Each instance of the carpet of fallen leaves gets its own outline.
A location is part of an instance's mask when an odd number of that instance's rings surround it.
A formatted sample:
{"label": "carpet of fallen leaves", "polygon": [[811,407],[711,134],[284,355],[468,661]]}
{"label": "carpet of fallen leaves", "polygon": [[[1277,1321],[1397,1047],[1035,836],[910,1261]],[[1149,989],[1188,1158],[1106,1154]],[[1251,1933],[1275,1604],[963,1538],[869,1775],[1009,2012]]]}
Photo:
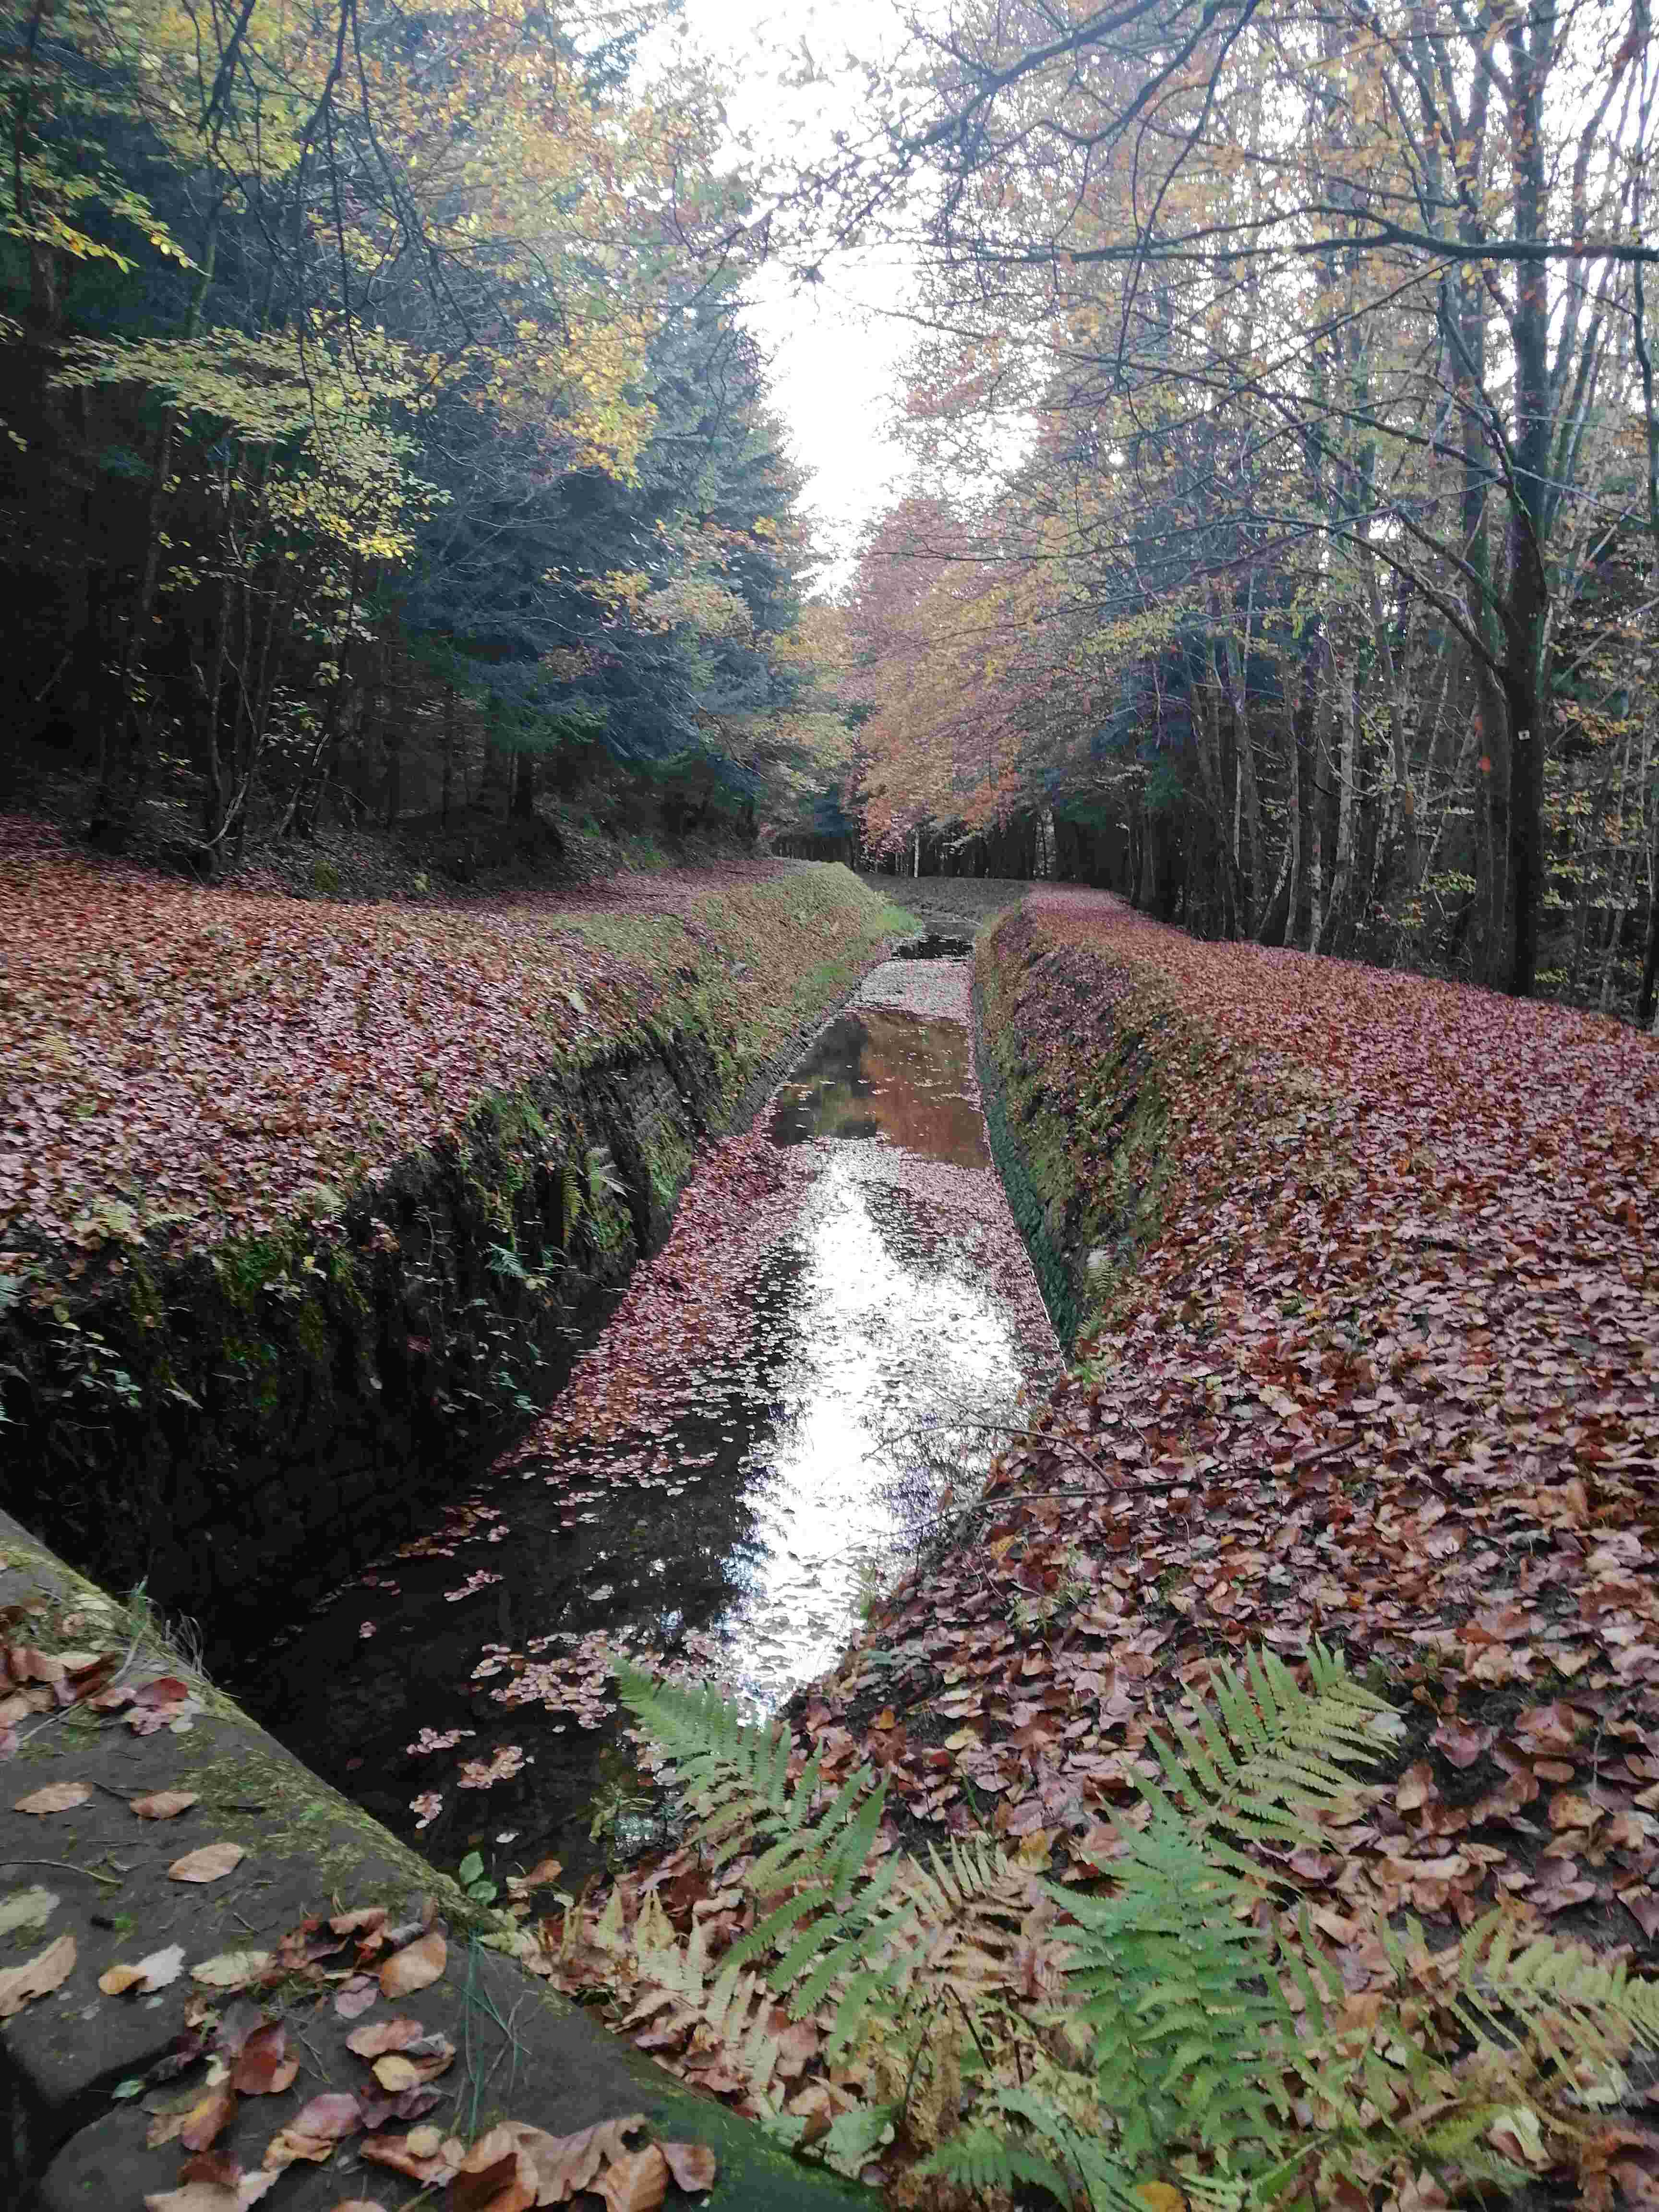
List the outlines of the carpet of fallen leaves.
{"label": "carpet of fallen leaves", "polygon": [[1417,1718],[1412,1758],[1299,1868],[1337,1947],[1356,1903],[1464,1924],[1497,1899],[1603,1942],[1650,1946],[1659,1923],[1659,1044],[1607,1021],[1352,964],[1188,939],[1097,893],[1044,891],[1030,902],[1022,1042],[1065,1083],[1127,1000],[1176,1018],[1162,1033],[1173,1181],[1159,1236],[1098,1335],[997,1471],[975,1538],[905,1590],[809,1709],[813,1732],[846,1729],[931,1820],[1042,1838],[1056,1867],[1091,1868],[1160,1705],[1203,1686],[1211,1657],[1264,1643],[1293,1661],[1316,1636],[1385,1671]]}
{"label": "carpet of fallen leaves", "polygon": [[[1040,891],[979,957],[1016,963],[1020,1047],[1064,1111],[1125,1021],[1146,1038],[1169,1109],[1169,1182],[1160,1232],[1074,1367],[994,1468],[984,1504],[920,1573],[892,1593],[842,1665],[792,1707],[798,1750],[817,1747],[831,1782],[866,1758],[889,1776],[891,1843],[990,1829],[1030,1868],[1087,1882],[1109,1874],[1137,1775],[1156,1776],[1148,1732],[1204,1691],[1213,1662],[1265,1644],[1293,1665],[1317,1637],[1390,1692],[1409,1723],[1401,1751],[1279,1869],[1295,1881],[1356,2005],[1392,1981],[1377,1918],[1412,1913],[1442,1942],[1493,1906],[1655,1971],[1659,1945],[1659,1045],[1607,1021],[1355,965],[1187,939],[1097,893]],[[695,1915],[740,1933],[749,1912],[683,1851],[624,1882],[624,1916],[654,1893],[683,1931]],[[663,2063],[742,2096],[720,2053],[664,2039]],[[787,2075],[829,2107],[810,2021]],[[1630,2156],[1642,2189],[1659,2169],[1659,2134]]]}
{"label": "carpet of fallen leaves", "polygon": [[[485,900],[333,903],[239,888],[206,888],[73,850],[49,824],[0,816],[0,1247],[91,1249],[114,1233],[182,1248],[276,1228],[295,1206],[385,1173],[400,1157],[457,1127],[483,1093],[512,1089],[562,1053],[580,1057],[650,1015],[715,920],[710,908],[767,894],[789,864],[761,862],[619,877],[595,884]],[[763,994],[768,978],[718,945],[724,1000],[741,1017]]]}

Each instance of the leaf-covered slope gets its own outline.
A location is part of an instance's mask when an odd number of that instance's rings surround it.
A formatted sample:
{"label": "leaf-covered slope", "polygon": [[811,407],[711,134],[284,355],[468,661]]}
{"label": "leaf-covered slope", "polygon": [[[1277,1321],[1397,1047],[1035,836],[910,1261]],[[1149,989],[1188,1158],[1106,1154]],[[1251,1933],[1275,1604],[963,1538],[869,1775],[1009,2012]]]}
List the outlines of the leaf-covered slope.
{"label": "leaf-covered slope", "polygon": [[[1114,1170],[1109,1113],[1094,1135],[1074,1121],[1126,1021],[1149,1042],[1133,1080],[1155,1076],[1164,1105],[1158,1218],[1068,1376],[923,1577],[902,1588],[805,1717],[818,1741],[875,1752],[911,1814],[967,1833],[981,1817],[1057,1867],[1088,1868],[1107,1844],[1102,1814],[1126,1802],[1152,1715],[1204,1679],[1211,1655],[1261,1641],[1293,1659],[1317,1633],[1408,1686],[1419,1723],[1403,1775],[1356,1797],[1352,1818],[1297,1865],[1340,1943],[1357,1900],[1373,1896],[1448,1921],[1503,1896],[1606,1942],[1659,1938],[1659,1045],[1609,1022],[1346,963],[1188,939],[1097,894],[1036,893],[1017,975],[1006,978],[1022,1054],[1076,1141],[1050,1159],[1050,1198],[1089,1206]],[[1358,1989],[1377,1960],[1346,1963]]]}
{"label": "leaf-covered slope", "polygon": [[579,1065],[602,1055],[649,1021],[669,1024],[695,1005],[714,1047],[728,1054],[738,1085],[831,990],[815,991],[815,977],[845,964],[849,984],[892,918],[846,871],[796,863],[621,878],[606,886],[453,908],[434,902],[347,905],[198,887],[75,853],[40,823],[0,820],[0,1064],[6,1073],[0,1127],[0,1248],[83,1248],[147,1231],[177,1249],[273,1228],[286,1216],[383,1173],[399,1158],[455,1128],[484,1094],[506,1091],[552,1064]]}

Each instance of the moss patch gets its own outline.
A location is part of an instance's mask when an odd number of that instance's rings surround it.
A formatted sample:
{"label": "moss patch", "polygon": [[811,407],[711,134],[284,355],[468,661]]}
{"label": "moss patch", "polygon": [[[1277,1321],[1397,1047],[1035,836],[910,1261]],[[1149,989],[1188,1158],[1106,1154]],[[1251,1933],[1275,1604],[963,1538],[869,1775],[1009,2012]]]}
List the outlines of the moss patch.
{"label": "moss patch", "polygon": [[1171,1175],[1166,1077],[1173,1056],[1195,1048],[1164,995],[1126,984],[1099,956],[1046,937],[1036,921],[1024,910],[999,919],[977,941],[975,988],[976,1045],[992,1147],[1058,1334],[1067,1349],[1097,1324],[1164,1224]]}

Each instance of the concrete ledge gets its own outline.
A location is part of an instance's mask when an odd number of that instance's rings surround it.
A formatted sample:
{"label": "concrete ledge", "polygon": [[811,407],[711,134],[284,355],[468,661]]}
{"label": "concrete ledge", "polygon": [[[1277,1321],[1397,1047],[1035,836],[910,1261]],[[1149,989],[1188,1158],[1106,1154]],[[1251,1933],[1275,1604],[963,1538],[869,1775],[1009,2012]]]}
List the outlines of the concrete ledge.
{"label": "concrete ledge", "polygon": [[[64,1934],[75,1938],[76,1963],[61,1985],[0,2022],[0,2199],[33,2212],[119,2212],[178,2184],[180,2146],[145,2148],[149,2118],[140,2099],[112,2092],[146,2075],[173,2046],[192,1996],[190,1967],[230,1950],[270,1950],[305,1917],[384,1904],[398,1917],[434,1911],[447,1934],[444,1975],[415,1996],[379,2001],[357,2023],[337,2016],[329,1993],[294,1975],[250,1999],[284,2019],[301,2071],[283,2094],[246,2097],[213,2148],[257,2170],[267,2142],[309,2097],[371,2086],[364,2062],[344,2048],[352,2027],[400,2015],[448,2034],[458,2050],[430,2122],[469,2139],[507,2117],[562,2136],[605,2118],[641,2112],[657,2136],[706,2142],[720,2162],[713,2202],[721,2207],[827,2211],[872,2203],[867,2191],[794,2161],[747,2121],[682,2086],[479,1939],[488,1926],[455,1885],[319,1780],[150,1633],[143,1621],[75,1572],[0,1512],[0,1644],[42,1652],[114,1650],[118,1686],[174,1677],[190,1692],[183,1724],[135,1735],[122,1711],[95,1712],[81,1702],[19,1719],[17,1750],[0,1765],[0,1907],[22,1890],[42,1888],[55,1900],[43,1917],[0,1935],[0,1972],[20,1965]],[[391,2170],[359,2160],[355,2136],[324,2166],[290,2166],[263,2202],[278,2212],[324,2212],[356,2196],[395,2209],[428,2193]],[[107,1967],[182,1945],[185,1972],[154,1996],[106,1996],[97,1984]],[[220,1841],[241,1844],[246,1856],[222,1879],[201,1886],[173,1881],[166,1869],[179,1856]],[[15,1802],[52,1783],[90,1784],[86,1802],[43,1817],[15,1810]],[[196,1791],[199,1802],[175,1819],[142,1820],[124,1800],[164,1788]],[[171,2087],[203,2080],[201,2062]]]}

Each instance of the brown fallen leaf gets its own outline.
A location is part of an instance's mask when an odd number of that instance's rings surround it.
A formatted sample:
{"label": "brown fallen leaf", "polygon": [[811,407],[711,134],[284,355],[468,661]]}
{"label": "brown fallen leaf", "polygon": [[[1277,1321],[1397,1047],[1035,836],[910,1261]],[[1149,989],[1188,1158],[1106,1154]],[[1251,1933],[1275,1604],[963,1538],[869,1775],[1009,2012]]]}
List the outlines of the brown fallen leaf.
{"label": "brown fallen leaf", "polygon": [[1432,1771],[1427,1762],[1419,1761],[1407,1768],[1396,1786],[1395,1802],[1396,1809],[1402,1814],[1420,1808],[1436,1795]]}
{"label": "brown fallen leaf", "polygon": [[265,2168],[279,2171],[299,2160],[319,2164],[329,2159],[338,2142],[362,2129],[363,2119],[356,2099],[346,2093],[329,2092],[313,2098],[294,2115],[266,2147],[262,2163]]}
{"label": "brown fallen leaf", "polygon": [[561,2205],[592,2185],[605,2161],[619,2160],[629,2154],[625,2137],[642,2130],[648,2125],[644,2114],[635,2113],[598,2124],[564,2137],[556,2137],[523,2123],[507,2123],[521,2159],[527,2160],[537,2185],[538,2206]]}
{"label": "brown fallen leaf", "polygon": [[247,1854],[242,1845],[223,1841],[205,1845],[175,1860],[167,1869],[169,1878],[175,1881],[200,1884],[219,1880],[234,1869]]}
{"label": "brown fallen leaf", "polygon": [[453,2212],[532,2212],[538,2203],[538,2186],[528,2160],[521,2157],[510,2123],[490,2129],[471,2148],[451,2183],[450,2203]]}
{"label": "brown fallen leaf", "polygon": [[359,1974],[352,1977],[334,1993],[333,2008],[337,2015],[349,2019],[356,2017],[377,2002],[380,1994],[377,1980],[369,1974]]}
{"label": "brown fallen leaf", "polygon": [[664,2154],[654,2143],[612,2163],[593,2185],[605,2202],[609,2212],[655,2212],[665,2197],[670,2170]]}
{"label": "brown fallen leaf", "polygon": [[1496,1730],[1489,1727],[1479,1727],[1453,1718],[1442,1720],[1430,1741],[1443,1752],[1449,1761],[1461,1770],[1468,1768],[1483,1755],[1496,1740]]}
{"label": "brown fallen leaf", "polygon": [[64,1934],[33,1958],[15,1967],[0,1970],[0,2021],[13,2016],[34,1999],[58,1989],[74,1969],[77,1954],[74,1936]]}
{"label": "brown fallen leaf", "polygon": [[237,2100],[234,2090],[228,2082],[180,2099],[174,2106],[155,2113],[146,2134],[146,2147],[155,2148],[178,2138],[188,2150],[206,2151],[235,2112]]}
{"label": "brown fallen leaf", "polygon": [[374,2059],[372,2069],[377,2082],[388,2094],[398,2095],[426,2084],[447,2070],[455,2057],[455,2047],[446,2036],[435,2034],[425,2037],[399,2051],[390,2051]]}
{"label": "brown fallen leaf", "polygon": [[659,2147],[676,2185],[685,2193],[696,2193],[711,2189],[719,2172],[716,2154],[705,2144],[674,2141],[662,2142]]}
{"label": "brown fallen leaf", "polygon": [[75,1808],[88,1802],[93,1796],[92,1784],[82,1781],[49,1784],[15,1802],[14,1810],[42,1817]]}
{"label": "brown fallen leaf", "polygon": [[190,1696],[190,1685],[177,1676],[156,1677],[136,1688],[132,1701],[142,1707],[159,1707],[180,1701]]}
{"label": "brown fallen leaf", "polygon": [[232,2076],[232,2085],[239,2093],[247,2095],[278,2094],[290,2087],[299,2070],[299,2060],[288,2053],[285,2028],[281,2021],[270,2021],[255,2030],[246,2041]]}
{"label": "brown fallen leaf", "polygon": [[332,1933],[342,1937],[356,1936],[361,1941],[379,1935],[388,1917],[386,1907],[371,1906],[349,1911],[332,1917],[328,1924]]}
{"label": "brown fallen leaf", "polygon": [[444,2181],[455,2172],[465,2154],[465,2146],[454,2137],[446,2137],[437,2127],[424,2126],[413,2129],[404,2138],[381,2134],[370,2135],[358,2149],[363,2161],[384,2165],[425,2185]]}
{"label": "brown fallen leaf", "polygon": [[260,1978],[272,1964],[272,1954],[263,1951],[238,1951],[218,1954],[191,1968],[191,1980],[205,1987],[230,1990],[246,1987]]}
{"label": "brown fallen leaf", "polygon": [[403,1997],[430,1985],[442,1976],[447,1962],[447,1942],[441,1930],[430,1929],[386,1960],[379,1973],[381,1992],[390,1997]]}
{"label": "brown fallen leaf", "polygon": [[116,1996],[136,1990],[141,1994],[150,1994],[176,1981],[183,1969],[184,1954],[182,1944],[167,1947],[133,1964],[114,1964],[100,1977],[99,1988],[105,1995]]}
{"label": "brown fallen leaf", "polygon": [[370,2061],[386,2053],[397,2051],[422,2039],[428,2033],[423,2023],[408,2016],[398,2016],[357,2028],[345,2039],[347,2050]]}
{"label": "brown fallen leaf", "polygon": [[179,2181],[209,2181],[234,2191],[241,2179],[241,2169],[234,2156],[226,2151],[209,2150],[193,2154],[180,2166]]}
{"label": "brown fallen leaf", "polygon": [[143,2201],[148,2212],[244,2212],[265,2195],[281,2177],[278,2173],[258,2171],[240,2173],[231,2161],[210,2154],[189,2160],[180,2170],[180,2186],[173,2191],[147,2195]]}
{"label": "brown fallen leaf", "polygon": [[148,1820],[166,1820],[176,1817],[199,1802],[198,1793],[181,1790],[161,1790],[129,1800],[130,1810],[137,1816]]}
{"label": "brown fallen leaf", "polygon": [[563,1870],[562,1862],[556,1857],[545,1856],[525,1875],[507,1876],[506,1886],[509,1893],[516,1897],[542,1887],[552,1885],[557,1881]]}

